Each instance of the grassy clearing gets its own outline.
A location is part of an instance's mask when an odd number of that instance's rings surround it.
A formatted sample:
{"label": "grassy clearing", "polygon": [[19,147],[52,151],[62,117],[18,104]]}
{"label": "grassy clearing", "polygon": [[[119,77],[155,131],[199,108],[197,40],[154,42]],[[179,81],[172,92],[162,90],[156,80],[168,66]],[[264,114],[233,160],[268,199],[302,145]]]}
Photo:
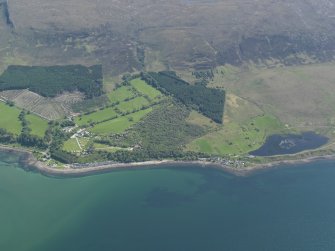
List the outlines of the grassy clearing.
{"label": "grassy clearing", "polygon": [[138,78],[131,81],[131,84],[136,90],[144,95],[146,95],[150,98],[149,99],[153,100],[157,99],[162,96],[162,93],[156,89],[149,85],[144,81]]}
{"label": "grassy clearing", "polygon": [[11,107],[2,102],[0,102],[0,117],[1,115],[0,122],[0,128],[3,128],[10,132],[19,135],[22,129],[21,123],[18,118],[19,115],[21,111],[17,108],[15,107]]}
{"label": "grassy clearing", "polygon": [[247,100],[237,96],[231,93],[230,92],[227,96],[226,101],[226,107],[224,117],[224,123],[235,122],[241,124],[242,124],[251,119],[258,116],[264,115],[264,111],[258,106],[251,102]]}
{"label": "grassy clearing", "polygon": [[133,111],[141,109],[143,106],[147,106],[150,105],[149,101],[143,97],[138,97],[136,98],[126,102],[121,102],[117,107],[120,111],[126,113],[133,112]]}
{"label": "grassy clearing", "polygon": [[80,126],[94,122],[94,123],[98,123],[107,119],[115,117],[117,114],[114,110],[113,108],[105,108],[107,109],[100,110],[96,112],[87,115],[83,115],[75,118],[75,123],[79,125]]}
{"label": "grassy clearing", "polygon": [[90,139],[88,138],[78,138],[78,140],[83,150],[86,150],[87,146],[90,141]]}
{"label": "grassy clearing", "polygon": [[78,144],[76,139],[71,138],[71,139],[68,140],[64,143],[63,150],[69,152],[81,152],[81,149]]}
{"label": "grassy clearing", "polygon": [[118,77],[114,77],[106,75],[105,75],[103,79],[103,84],[104,90],[106,93],[110,93],[111,92],[115,89],[116,85],[116,83],[120,82],[122,80]]}
{"label": "grassy clearing", "polygon": [[109,93],[108,96],[109,99],[112,103],[124,101],[126,99],[134,98],[135,94],[130,86],[122,86]]}
{"label": "grassy clearing", "polygon": [[103,144],[98,143],[94,143],[94,146],[95,150],[102,151],[113,152],[111,153],[124,150],[125,151],[129,151],[129,149],[128,148],[116,147]]}
{"label": "grassy clearing", "polygon": [[91,132],[98,134],[102,134],[104,135],[116,133],[121,133],[132,126],[138,122],[146,115],[152,111],[152,108],[147,108],[149,109],[144,110],[125,116],[121,117],[105,122],[95,125],[91,130]]}
{"label": "grassy clearing", "polygon": [[208,118],[196,111],[192,111],[186,120],[186,122],[203,127],[204,129],[211,130],[217,128],[219,125],[212,120]]}
{"label": "grassy clearing", "polygon": [[30,114],[26,115],[26,118],[29,123],[29,127],[31,130],[31,134],[34,135],[41,137],[44,137],[45,133],[48,128],[48,121],[37,116],[38,115],[33,114]]}
{"label": "grassy clearing", "polygon": [[244,123],[240,124],[236,122],[229,122],[219,130],[210,133],[198,139],[197,139],[187,146],[188,150],[222,155],[231,154],[246,154],[251,151],[259,148],[264,143],[267,136],[277,132],[283,131],[283,126],[275,117],[268,115],[258,116],[249,120]]}
{"label": "grassy clearing", "polygon": [[[78,142],[76,138],[71,138],[65,142],[63,146],[63,150],[68,152],[77,153],[81,152],[86,149],[87,146],[90,141],[90,139],[88,138],[78,138]],[[80,146],[78,144],[79,142]]]}

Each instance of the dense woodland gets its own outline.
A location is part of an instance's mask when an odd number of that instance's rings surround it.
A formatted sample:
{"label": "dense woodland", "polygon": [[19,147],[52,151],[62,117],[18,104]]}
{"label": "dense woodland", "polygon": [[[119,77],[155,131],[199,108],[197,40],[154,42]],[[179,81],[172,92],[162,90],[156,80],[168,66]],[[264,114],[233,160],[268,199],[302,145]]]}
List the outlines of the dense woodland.
{"label": "dense woodland", "polygon": [[223,90],[208,88],[203,85],[191,85],[178,77],[176,75],[174,72],[161,72],[157,73],[151,72],[149,73],[142,73],[141,76],[147,83],[153,86],[159,90],[165,93],[169,94],[173,96],[185,105],[189,107],[197,110],[214,121],[218,123],[223,123],[223,117],[225,98],[225,93]]}
{"label": "dense woodland", "polygon": [[88,67],[80,65],[54,66],[45,67],[43,66],[17,66],[13,65],[8,67],[6,71],[0,76],[0,90],[24,89],[28,89],[41,95],[47,97],[53,97],[64,92],[68,92],[79,91],[84,93],[88,99],[99,96],[103,93],[102,72],[102,65],[96,65]]}

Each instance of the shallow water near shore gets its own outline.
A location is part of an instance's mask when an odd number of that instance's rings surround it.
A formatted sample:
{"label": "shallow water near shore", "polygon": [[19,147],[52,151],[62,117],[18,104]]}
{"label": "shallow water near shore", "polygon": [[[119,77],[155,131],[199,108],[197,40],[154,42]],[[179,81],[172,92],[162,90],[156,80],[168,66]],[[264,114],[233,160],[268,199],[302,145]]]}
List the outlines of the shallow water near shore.
{"label": "shallow water near shore", "polygon": [[55,250],[75,251],[110,250],[126,251],[131,250],[174,250],[190,251],[205,250],[256,250],[335,250],[335,213],[335,161],[320,161],[302,165],[258,171],[247,177],[239,177],[218,170],[193,167],[117,171],[88,177],[56,179],[43,176],[37,173],[24,171],[18,164],[18,155],[0,153],[0,250],[30,251]]}

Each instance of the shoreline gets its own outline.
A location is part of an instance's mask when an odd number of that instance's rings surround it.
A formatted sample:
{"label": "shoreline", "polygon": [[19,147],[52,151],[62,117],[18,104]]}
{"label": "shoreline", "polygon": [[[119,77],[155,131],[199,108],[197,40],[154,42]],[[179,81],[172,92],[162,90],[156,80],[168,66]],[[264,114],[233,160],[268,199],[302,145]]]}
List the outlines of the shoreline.
{"label": "shoreline", "polygon": [[198,161],[158,160],[154,160],[141,162],[125,163],[115,163],[100,165],[92,163],[88,163],[88,167],[78,168],[74,168],[69,165],[65,165],[63,169],[51,167],[45,163],[36,159],[31,150],[0,145],[0,151],[3,152],[24,154],[22,162],[26,170],[39,172],[43,175],[53,177],[81,177],[121,170],[133,170],[153,168],[161,168],[179,165],[185,167],[195,166],[202,168],[210,168],[224,171],[237,176],[248,176],[255,172],[268,169],[288,166],[289,165],[296,165],[308,163],[321,160],[335,160],[335,155],[314,156],[298,159],[292,159],[273,161],[267,163],[255,164],[242,168],[237,169],[223,164],[214,162],[197,160]]}

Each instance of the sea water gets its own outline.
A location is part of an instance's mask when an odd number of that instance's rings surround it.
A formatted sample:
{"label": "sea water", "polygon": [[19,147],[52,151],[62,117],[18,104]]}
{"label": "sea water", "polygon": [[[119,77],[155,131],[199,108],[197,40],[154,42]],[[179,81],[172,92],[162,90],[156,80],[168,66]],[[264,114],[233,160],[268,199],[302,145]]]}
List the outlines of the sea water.
{"label": "sea water", "polygon": [[117,171],[103,174],[79,178],[50,178],[37,173],[24,171],[20,166],[16,155],[0,153],[0,250],[13,251],[60,251],[79,251],[107,250],[128,251],[132,250],[155,251],[201,251],[246,250],[250,251],[271,250],[335,250],[335,161],[321,161],[308,164],[259,171],[246,177],[239,177],[217,170],[183,167]]}

